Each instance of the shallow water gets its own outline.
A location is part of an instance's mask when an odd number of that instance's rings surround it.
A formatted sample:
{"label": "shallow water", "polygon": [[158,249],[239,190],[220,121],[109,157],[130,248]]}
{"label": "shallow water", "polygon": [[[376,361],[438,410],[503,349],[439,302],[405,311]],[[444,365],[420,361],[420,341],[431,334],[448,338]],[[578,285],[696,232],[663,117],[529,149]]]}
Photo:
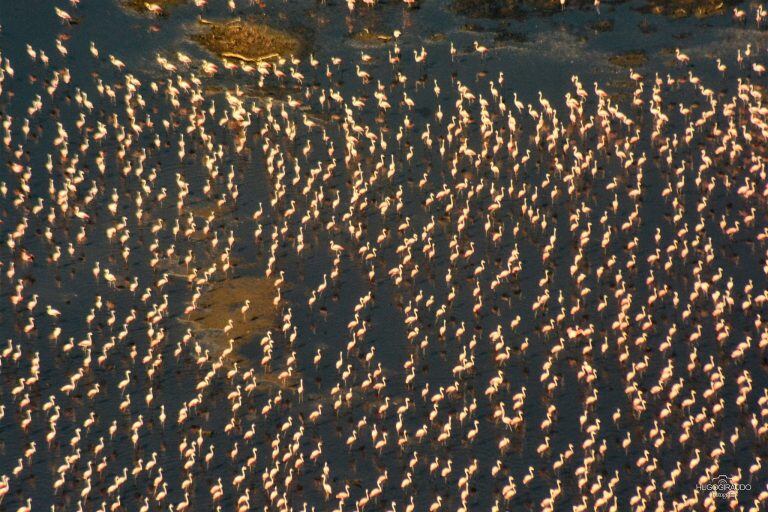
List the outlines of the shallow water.
{"label": "shallow water", "polygon": [[[750,171],[757,193],[745,199],[738,191],[754,158],[765,158],[765,136],[737,109],[752,141],[737,132],[744,154],[713,156],[720,140],[700,130],[667,161],[651,137],[650,93],[654,76],[679,78],[662,88],[669,121],[660,136],[684,138],[686,128],[709,104],[690,82],[689,70],[713,91],[720,107],[738,93],[738,79],[762,89],[765,79],[735,58],[750,42],[755,62],[765,63],[766,32],[725,15],[681,19],[648,13],[641,2],[621,2],[542,13],[525,6],[521,15],[502,19],[457,17],[445,2],[424,0],[414,10],[392,0],[349,12],[344,2],[268,2],[264,8],[239,2],[233,14],[224,2],[210,0],[205,19],[253,18],[299,34],[321,66],[297,65],[304,83],[230,71],[191,40],[200,10],[188,3],[157,17],[127,9],[115,1],[83,1],[78,8],[54,2],[2,2],[0,49],[16,71],[4,84],[0,108],[13,118],[13,145],[1,149],[3,162],[21,162],[32,170],[24,206],[11,203],[20,178],[8,165],[1,173],[10,190],[3,204],[3,240],[26,218],[28,226],[14,248],[3,245],[0,339],[13,339],[13,349],[2,358],[1,474],[11,477],[1,508],[14,511],[31,498],[33,509],[94,510],[119,502],[124,510],[179,508],[187,487],[192,510],[236,510],[247,489],[251,509],[353,509],[383,474],[382,495],[369,510],[405,509],[412,497],[417,510],[427,510],[441,496],[443,510],[462,507],[458,481],[475,459],[478,467],[468,486],[466,510],[537,509],[560,483],[556,510],[605,497],[623,511],[640,486],[661,488],[679,463],[686,469],[699,449],[703,461],[693,470],[684,469],[669,490],[644,493],[648,507],[696,496],[702,508],[706,497],[694,488],[706,471],[742,476],[753,485],[737,499],[747,509],[765,487],[766,469],[748,470],[767,451],[763,432],[767,377],[760,304],[740,305],[766,292],[764,176]],[[199,269],[195,281],[216,262],[211,279],[222,287],[232,277],[284,279],[271,334],[245,332],[218,371],[211,370],[228,335],[196,329],[185,312],[198,287],[205,305],[206,283],[187,282],[188,267]],[[605,150],[594,131],[578,135],[588,116],[569,126],[565,94],[575,97],[574,74],[589,93],[584,112],[596,114],[595,81],[635,123],[631,129],[617,124]],[[491,158],[443,158],[439,149],[457,105],[461,83],[478,98],[459,102],[471,118],[461,135],[478,154],[483,148],[481,97],[490,102],[489,121],[504,142]],[[596,170],[563,179],[577,162],[572,149],[546,150],[527,107],[543,113],[539,92],[553,104],[568,138],[594,153]],[[108,125],[107,136],[72,163],[85,134],[78,127],[77,86],[94,102],[84,126]],[[344,107],[317,99],[332,88],[344,97],[361,127],[355,156],[345,161]],[[219,122],[236,87],[252,117],[239,153],[235,122]],[[166,85],[192,73],[207,92],[195,105],[183,89],[174,107]],[[631,148],[634,160],[647,153],[640,196],[632,195],[639,170],[614,152],[638,128],[642,134]],[[117,136],[130,127],[126,104],[155,123],[138,133],[122,158]],[[644,108],[631,107],[635,85],[620,58],[641,51],[633,70],[645,75]],[[513,430],[492,417],[502,403],[511,419],[516,396],[525,387],[524,422]],[[492,95],[491,80],[517,121],[518,156],[510,155],[508,122]],[[718,342],[714,304],[730,289],[734,303],[721,315],[731,332]],[[403,32],[395,41],[366,45],[352,36],[367,28],[378,33]],[[70,184],[68,214],[48,193],[50,181],[58,190],[81,172],[83,181]],[[21,122],[37,93],[45,102],[30,124],[35,138],[21,135]],[[61,410],[54,441],[46,448],[52,410],[42,410],[52,394]],[[72,80],[49,95],[44,81],[66,66]],[[12,394],[20,379],[29,377],[34,354],[39,353],[40,381]],[[136,76],[145,107],[126,97],[125,73]],[[188,469],[178,450],[184,440],[203,443]],[[499,325],[511,356],[501,363],[491,335]],[[490,288],[515,250],[521,269]],[[361,181],[367,183],[350,225],[343,218]],[[371,55],[369,84],[355,76],[362,52]],[[69,157],[59,158],[57,121],[68,131]],[[152,484],[162,466],[168,496],[159,504]],[[439,400],[435,421],[431,396],[455,383],[460,391]],[[701,398],[720,368],[725,385],[711,397]],[[27,43],[49,55],[48,67],[26,56]],[[645,399],[645,411],[632,411],[631,380]],[[375,107],[378,83],[393,106],[386,113]],[[232,484],[254,449],[258,454],[239,487]],[[715,162],[696,185],[704,148]],[[657,448],[648,433],[659,423],[668,440]],[[130,473],[155,453],[159,463],[151,472]],[[629,294],[627,327],[612,326]],[[487,229],[488,209],[501,189],[507,190]],[[457,201],[450,212],[447,198],[425,204],[445,187]],[[115,101],[98,93],[97,81],[117,87]],[[675,368],[661,392],[652,391],[670,362]],[[75,16],[71,26],[56,18],[54,3]],[[181,210],[177,206],[180,175],[190,191]],[[333,497],[327,501],[321,482],[326,461]],[[179,414],[199,393],[201,403],[179,424]],[[361,322],[349,329],[357,303],[370,292],[371,300],[357,312]],[[66,34],[67,58],[54,48],[55,34]],[[61,389],[92,360],[70,395]],[[436,256],[427,259],[422,233],[430,233]],[[398,247],[415,235],[410,264]],[[106,466],[86,483],[83,474],[104,458]],[[691,67],[676,64],[675,47],[690,55]],[[53,487],[68,456],[71,466],[57,492]],[[409,487],[401,486],[415,453],[418,459]],[[501,495],[511,476],[518,492],[508,501]],[[157,55],[177,63],[177,73],[161,69]],[[753,341],[742,358],[731,357],[747,336]],[[19,305],[11,305],[18,280],[26,282]],[[532,308],[546,288],[551,294],[548,307]],[[397,43],[402,62],[394,68],[387,59]],[[682,423],[691,417],[690,440],[681,443]],[[575,453],[557,470],[554,465],[571,444]],[[647,449],[656,470],[636,465]],[[220,71],[208,77],[200,61],[217,63]],[[217,151],[215,178],[203,158]],[[485,394],[493,377],[504,376],[493,396]],[[13,475],[33,441],[37,452]],[[592,326],[594,333],[569,337],[568,330]],[[711,290],[689,300],[702,278]],[[225,492],[218,501],[210,489],[220,478]],[[472,48],[476,40],[491,50],[483,59]],[[526,215],[530,208],[546,216],[546,226]],[[193,57],[189,68],[176,60],[178,50]],[[109,53],[125,62],[125,72],[109,64]],[[449,420],[453,430],[447,441],[436,441]],[[397,140],[405,115],[415,125]],[[475,364],[453,373],[463,354]],[[191,113],[209,112],[189,131]],[[64,251],[58,263],[47,261],[57,245]],[[730,121],[719,110],[714,119],[723,130]],[[45,314],[46,303],[61,311],[59,320]],[[408,361],[413,361],[415,382],[406,384]],[[462,424],[458,415],[475,402],[476,408]],[[368,244],[377,254],[368,259],[357,250]],[[730,70],[719,74],[713,60],[720,57]],[[86,220],[71,215],[75,205],[90,214]],[[682,407],[693,389],[699,397],[692,407]],[[307,303],[326,275],[327,289]],[[141,418],[138,439],[131,440],[131,425]],[[125,469],[129,477],[116,489],[109,489]],[[586,383],[585,367],[597,371],[596,381]],[[539,428],[552,405],[552,427]],[[612,239],[603,247],[604,226],[612,226]],[[400,419],[396,411],[408,397],[411,405]],[[530,465],[536,469],[530,485],[522,484]],[[333,496],[350,487],[343,507]],[[668,351],[658,349],[676,325]],[[409,438],[398,448],[398,423]],[[670,398],[672,385],[682,379],[680,395]],[[423,441],[414,438],[423,425],[431,425]],[[104,280],[104,268],[118,278],[112,286]],[[30,313],[26,306],[36,293],[40,304]],[[54,172],[45,170],[48,153],[54,154]],[[88,53],[91,40],[101,52],[97,60]],[[579,484],[585,458],[595,459]],[[668,296],[647,302],[666,284]],[[20,427],[28,409],[32,420],[26,432]],[[97,151],[104,152],[104,173],[98,170]],[[404,265],[402,282],[388,273]],[[444,479],[439,475],[450,459],[453,471]],[[123,391],[118,386],[129,369],[132,377]],[[662,255],[657,264],[648,260],[658,246]],[[345,444],[354,431],[360,436],[351,449]],[[433,146],[421,142],[428,124]],[[57,342],[48,338],[55,326],[62,328]],[[186,142],[183,159],[178,155],[181,132]],[[547,437],[550,445],[545,455],[536,452]],[[115,190],[117,214],[107,211]],[[454,235],[462,255],[452,259]],[[371,151],[366,128],[378,137]],[[680,114],[679,105],[693,106],[693,114]],[[423,47],[427,63],[413,62]],[[515,170],[528,149],[532,159]],[[447,155],[461,146],[456,134]],[[323,455],[309,460],[320,441]],[[27,154],[12,154],[22,140]],[[46,207],[32,214],[38,196]],[[527,106],[519,113],[513,93]],[[450,301],[443,319],[435,311]],[[725,233],[739,219],[739,233]],[[612,30],[594,28],[609,19]],[[212,139],[208,149],[198,126]],[[229,259],[221,259],[232,235]],[[386,430],[388,444],[375,449]],[[35,259],[24,263],[21,247]],[[33,316],[36,330],[23,332]],[[161,404],[169,419],[160,425]],[[723,455],[710,455],[723,441]],[[622,449],[628,431],[634,443]],[[477,419],[478,434],[467,438]]]}

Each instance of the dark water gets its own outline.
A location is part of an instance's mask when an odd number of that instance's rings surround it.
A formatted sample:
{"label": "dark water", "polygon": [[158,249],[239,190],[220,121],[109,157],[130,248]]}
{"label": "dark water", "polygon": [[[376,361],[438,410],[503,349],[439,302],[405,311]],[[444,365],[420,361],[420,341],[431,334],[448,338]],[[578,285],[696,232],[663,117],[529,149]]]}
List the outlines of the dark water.
{"label": "dark water", "polygon": [[[139,14],[114,1],[0,2],[0,49],[14,71],[5,71],[0,107],[11,141],[3,144],[2,261],[2,338],[11,341],[2,361],[1,475],[9,477],[1,508],[15,511],[31,498],[32,510],[169,509],[187,509],[399,510],[444,510],[676,509],[764,509],[767,471],[756,462],[766,455],[765,213],[765,79],[752,64],[766,64],[766,33],[753,22],[757,6],[745,5],[745,24],[726,13],[703,19],[654,16],[636,1],[541,13],[528,6],[511,19],[456,17],[443,1],[422,1],[416,10],[390,0],[350,12],[344,2],[268,2],[266,7],[211,1],[204,18],[252,17],[301,34],[319,65],[285,63],[283,80],[269,75],[261,93],[257,74],[229,70],[189,40],[201,11],[193,5],[177,5],[161,17]],[[227,335],[191,324],[184,308],[211,286],[186,280],[193,267],[199,279],[216,262],[210,281],[225,288],[230,279],[283,275],[278,307],[258,302],[259,314],[275,317],[269,361],[259,332],[235,339],[235,351],[219,360]],[[751,485],[730,502],[695,488],[722,474]],[[396,43],[365,45],[350,36],[367,28],[384,34],[399,30],[400,64],[387,62]],[[572,120],[565,98],[578,98],[575,74],[587,93]],[[50,57],[48,66],[27,56],[27,44]],[[57,19],[54,5],[73,15],[74,25]],[[176,73],[161,69],[157,55],[176,63]],[[219,72],[208,77],[201,60],[219,63]],[[676,47],[691,57],[689,66],[675,61]],[[382,493],[365,506],[360,501],[379,485]],[[474,40],[491,49],[484,58],[473,50]],[[613,99],[598,102],[594,82]],[[193,58],[189,67],[177,60],[179,50]],[[109,63],[110,53],[125,63],[124,71]],[[372,76],[369,82],[356,76],[357,65]],[[644,87],[629,76],[629,58]],[[305,76],[302,84],[290,75],[292,66]],[[45,313],[47,304],[62,313],[58,319]],[[376,106],[382,92],[392,108]],[[425,48],[425,64],[412,57]],[[29,113],[38,94],[43,106]]]}

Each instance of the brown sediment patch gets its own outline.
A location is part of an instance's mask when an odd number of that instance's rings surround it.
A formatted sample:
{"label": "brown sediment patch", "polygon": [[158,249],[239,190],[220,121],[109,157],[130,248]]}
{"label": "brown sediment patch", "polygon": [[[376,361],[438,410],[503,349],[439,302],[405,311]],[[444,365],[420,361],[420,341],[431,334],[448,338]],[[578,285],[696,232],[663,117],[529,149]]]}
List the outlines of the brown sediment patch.
{"label": "brown sediment patch", "polygon": [[[552,13],[560,11],[564,8],[559,0],[452,0],[451,9],[457,14],[473,18],[500,19],[511,18],[524,19],[527,12]],[[594,4],[592,0],[567,0],[568,8],[577,8],[590,7]]]}
{"label": "brown sediment patch", "polygon": [[490,18],[488,19],[513,17],[519,15],[519,6],[520,2],[517,0],[453,0],[451,3],[451,9],[457,14],[473,18]]}
{"label": "brown sediment patch", "polygon": [[474,23],[466,23],[458,29],[465,32],[476,32],[480,33],[488,31],[484,26]]}
{"label": "brown sediment patch", "polygon": [[266,60],[277,57],[287,57],[291,55],[298,55],[303,51],[304,45],[299,38],[287,32],[262,23],[252,21],[234,20],[227,22],[215,22],[200,20],[207,26],[207,30],[201,33],[193,35],[193,39],[210,51],[222,57],[226,57],[249,61]]}
{"label": "brown sediment patch", "polygon": [[614,21],[610,19],[602,19],[592,24],[591,23],[590,28],[595,31],[601,33],[613,31],[614,26]]}
{"label": "brown sediment patch", "polygon": [[665,15],[675,18],[682,18],[692,16],[701,18],[724,13],[731,2],[720,0],[649,0],[647,8],[650,13]]}
{"label": "brown sediment patch", "polygon": [[431,34],[428,39],[433,42],[443,42],[448,40],[448,36],[446,34],[439,32]]}
{"label": "brown sediment patch", "polygon": [[615,78],[617,79],[610,80],[604,84],[604,88],[615,102],[629,102],[632,98],[632,94],[635,84],[627,78]]}
{"label": "brown sediment patch", "polygon": [[685,18],[692,16],[699,18],[704,18],[718,14],[722,14],[728,10],[731,6],[737,3],[731,0],[648,0],[647,4],[639,9],[643,12],[668,16],[675,18]]}
{"label": "brown sediment patch", "polygon": [[[280,378],[282,369],[270,370],[253,363],[251,353],[260,353],[260,349],[251,343],[276,324],[277,312],[273,302],[276,295],[275,279],[251,276],[242,276],[229,278],[214,283],[204,290],[198,301],[198,309],[187,319],[180,319],[181,323],[190,325],[196,341],[209,350],[214,357],[229,347],[230,339],[234,340],[233,351],[224,362],[228,366],[235,363],[243,369],[253,368],[255,382],[264,389],[269,387],[290,390],[297,386],[299,374],[294,370],[288,378]],[[247,299],[251,303],[247,312],[243,316],[241,309]],[[225,333],[224,329],[232,319],[232,329]]]}
{"label": "brown sediment patch", "polygon": [[528,38],[524,33],[507,31],[506,29],[501,31],[497,32],[494,38],[494,42],[502,44],[507,43],[515,43],[522,44],[528,42]]}
{"label": "brown sediment patch", "polygon": [[226,215],[230,214],[234,211],[235,207],[232,203],[225,203],[220,205],[212,201],[206,201],[204,202],[197,203],[190,205],[190,212],[196,217],[212,220],[218,215]]}
{"label": "brown sediment patch", "polygon": [[610,63],[621,67],[628,68],[639,67],[647,63],[648,59],[646,53],[641,50],[635,50],[614,55],[608,58]]}
{"label": "brown sediment patch", "polygon": [[365,45],[379,45],[387,43],[392,40],[393,36],[389,34],[378,32],[366,28],[361,31],[355,33],[350,36],[350,39],[355,42]]}
{"label": "brown sediment patch", "polygon": [[[236,341],[248,341],[256,334],[264,332],[275,325],[276,312],[273,302],[276,295],[275,280],[270,278],[262,278],[251,276],[243,276],[226,279],[215,283],[203,292],[198,302],[198,309],[190,315],[189,321],[198,329],[210,331],[210,338],[214,344],[223,346],[231,337]],[[248,299],[251,305],[244,316],[241,312],[241,308]],[[225,334],[224,330],[231,318],[233,328]]]}
{"label": "brown sediment patch", "polygon": [[150,13],[150,6],[155,5],[160,7],[160,9],[164,12],[173,7],[186,3],[189,0],[153,0],[149,1],[147,0],[123,0],[122,2],[126,7],[139,12]]}
{"label": "brown sediment patch", "polygon": [[[451,0],[451,9],[457,14],[473,18],[500,19],[504,18],[523,17],[527,11],[542,13],[552,13],[562,10],[561,0]],[[732,5],[736,3],[732,0],[648,0],[640,9],[644,12],[680,18],[692,16],[702,18],[723,13]],[[593,8],[593,0],[566,0],[567,8],[578,8],[589,9]]]}

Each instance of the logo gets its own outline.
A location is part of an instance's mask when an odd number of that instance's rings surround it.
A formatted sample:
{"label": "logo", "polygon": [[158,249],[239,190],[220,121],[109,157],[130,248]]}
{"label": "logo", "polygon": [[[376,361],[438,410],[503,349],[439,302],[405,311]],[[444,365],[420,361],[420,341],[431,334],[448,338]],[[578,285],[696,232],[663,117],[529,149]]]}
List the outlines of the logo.
{"label": "logo", "polygon": [[734,480],[735,477],[723,475],[718,475],[710,480],[710,482],[703,484],[697,484],[696,488],[700,491],[709,493],[712,498],[718,498],[722,499],[737,498],[739,491],[750,491],[752,487],[750,483],[741,483]]}

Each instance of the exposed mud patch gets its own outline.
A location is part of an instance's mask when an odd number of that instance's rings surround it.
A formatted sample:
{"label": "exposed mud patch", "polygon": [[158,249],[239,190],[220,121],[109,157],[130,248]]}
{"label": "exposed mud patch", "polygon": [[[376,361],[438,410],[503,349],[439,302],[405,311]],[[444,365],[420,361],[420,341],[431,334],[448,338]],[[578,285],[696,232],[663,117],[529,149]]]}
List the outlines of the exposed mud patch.
{"label": "exposed mud patch", "polygon": [[301,54],[305,46],[301,39],[287,32],[265,24],[251,21],[234,20],[227,22],[203,22],[208,28],[201,33],[193,35],[193,39],[210,51],[222,57],[234,58],[250,61],[255,61]]}
{"label": "exposed mud patch", "polygon": [[[164,14],[173,7],[187,3],[188,0],[154,0],[150,1],[142,0],[123,0],[122,4],[126,7],[137,12],[151,14]],[[159,12],[155,10],[159,8]]]}
{"label": "exposed mud patch", "polygon": [[[198,302],[198,307],[190,316],[189,320],[197,329],[209,331],[209,338],[216,344],[226,345],[231,337],[236,341],[249,341],[255,334],[264,332],[274,326],[276,311],[273,301],[276,295],[274,279],[245,276],[226,279],[215,283],[203,292]],[[240,309],[245,305],[247,300],[250,304],[247,311],[243,314]]]}
{"label": "exposed mud patch", "polygon": [[608,58],[609,62],[617,66],[628,68],[636,68],[644,65],[648,62],[648,58],[645,52],[641,50],[637,50],[635,51],[631,51],[614,55]]}

